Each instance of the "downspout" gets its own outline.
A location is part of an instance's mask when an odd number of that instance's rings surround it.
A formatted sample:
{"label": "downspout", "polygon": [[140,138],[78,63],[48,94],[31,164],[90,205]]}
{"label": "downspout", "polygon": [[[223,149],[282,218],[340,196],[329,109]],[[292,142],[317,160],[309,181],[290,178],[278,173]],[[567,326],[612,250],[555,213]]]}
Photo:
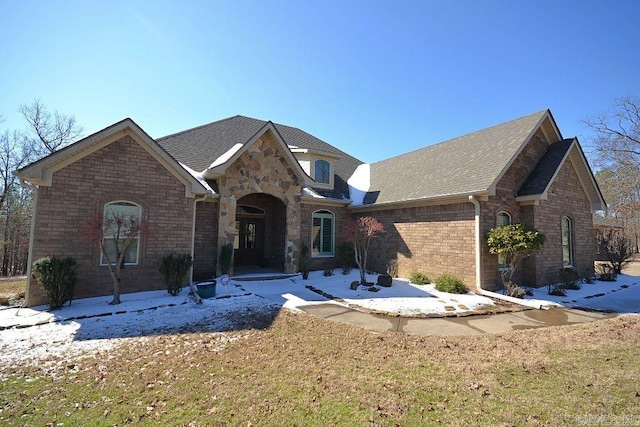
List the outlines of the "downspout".
{"label": "downspout", "polygon": [[482,241],[480,215],[480,204],[474,195],[469,195],[469,202],[474,205],[475,215],[475,251],[476,287],[479,294],[492,298],[502,300],[521,305],[538,309],[545,309],[548,308],[536,302],[535,302],[517,298],[486,290],[482,288],[482,265],[481,261],[482,245]]}
{"label": "downspout", "polygon": [[22,186],[33,191],[33,204],[32,217],[30,227],[30,233],[27,266],[27,283],[30,285],[26,287],[25,298],[22,307],[27,307],[29,303],[31,282],[32,277],[33,249],[35,234],[35,227],[37,210],[38,200],[38,186],[24,179],[19,179]]}
{"label": "downspout", "polygon": [[191,266],[189,276],[189,283],[190,289],[197,303],[201,304],[202,300],[199,295],[197,291],[197,287],[193,281],[193,277],[194,267],[193,263],[195,252],[195,243],[196,221],[197,203],[205,200],[208,195],[203,195],[201,199],[195,198],[194,200],[194,204],[192,222],[192,230],[191,253],[192,264]]}

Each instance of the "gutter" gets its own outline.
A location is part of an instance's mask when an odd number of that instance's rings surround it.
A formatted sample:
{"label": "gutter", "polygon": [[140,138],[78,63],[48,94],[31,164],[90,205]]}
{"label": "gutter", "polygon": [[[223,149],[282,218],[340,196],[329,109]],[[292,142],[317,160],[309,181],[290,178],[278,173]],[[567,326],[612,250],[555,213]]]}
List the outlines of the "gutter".
{"label": "gutter", "polygon": [[475,212],[475,252],[476,274],[476,287],[479,294],[492,298],[502,300],[521,305],[537,309],[548,309],[548,307],[535,302],[517,298],[486,290],[482,288],[482,266],[481,262],[482,242],[480,218],[480,204],[473,194],[468,197],[470,203],[474,204]]}
{"label": "gutter", "polygon": [[196,198],[194,200],[194,204],[192,222],[192,229],[191,250],[191,254],[192,264],[190,269],[189,278],[189,283],[190,289],[195,299],[198,304],[202,304],[202,300],[199,295],[197,291],[197,287],[193,281],[193,274],[194,268],[193,264],[195,249],[195,237],[196,219],[197,203],[203,201],[208,197],[205,193],[200,199]]}

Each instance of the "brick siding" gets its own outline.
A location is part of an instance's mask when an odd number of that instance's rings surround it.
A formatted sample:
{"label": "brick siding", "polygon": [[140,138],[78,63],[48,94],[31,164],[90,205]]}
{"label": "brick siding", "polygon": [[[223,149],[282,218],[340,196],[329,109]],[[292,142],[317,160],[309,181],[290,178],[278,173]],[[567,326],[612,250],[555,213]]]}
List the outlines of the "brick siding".
{"label": "brick siding", "polygon": [[[77,281],[74,298],[79,298],[108,295],[112,295],[112,283],[107,266],[100,266],[100,251],[98,245],[82,242],[80,236],[83,224],[97,213],[101,214],[106,203],[119,200],[131,201],[141,206],[143,219],[149,224],[148,234],[141,236],[138,265],[125,267],[122,271],[122,293],[164,288],[163,279],[158,270],[163,256],[172,252],[178,254],[191,252],[191,236],[193,199],[185,198],[185,186],[170,173],[131,137],[126,136],[109,145],[55,172],[51,187],[41,186],[38,190],[32,260],[47,256],[73,257],[77,262]],[[35,280],[29,280],[29,306],[45,303],[47,298]]]}
{"label": "brick siding", "polygon": [[370,247],[368,268],[381,273],[385,272],[389,261],[396,258],[398,264],[399,276],[408,278],[413,270],[424,272],[432,280],[445,273],[459,276],[470,289],[475,289],[475,212],[472,203],[458,203],[454,204],[393,209],[367,213],[359,212],[357,216],[371,216],[377,218],[384,225],[385,233],[380,237],[372,240]]}

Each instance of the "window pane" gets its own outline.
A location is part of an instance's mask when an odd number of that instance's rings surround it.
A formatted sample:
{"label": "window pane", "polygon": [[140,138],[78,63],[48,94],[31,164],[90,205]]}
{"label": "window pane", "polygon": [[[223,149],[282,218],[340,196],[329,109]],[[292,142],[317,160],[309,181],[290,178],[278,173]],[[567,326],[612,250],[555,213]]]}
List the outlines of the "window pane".
{"label": "window pane", "polygon": [[[117,249],[121,250],[124,245],[125,239],[120,237],[124,236],[128,229],[127,225],[130,225],[132,219],[139,221],[141,217],[141,207],[132,203],[123,201],[108,203],[104,209],[104,216],[107,223],[111,220],[109,227],[105,229],[104,240],[105,249],[112,263],[117,262]],[[138,238],[136,238],[130,245],[125,254],[124,262],[127,264],[134,264],[138,263]],[[122,218],[125,223],[118,236],[118,226],[113,222],[114,217]],[[103,258],[101,263],[106,264],[107,260]]]}
{"label": "window pane", "polygon": [[[127,249],[124,260],[125,264],[133,264],[137,263],[138,241],[136,238],[130,245]],[[105,249],[109,258],[112,263],[116,263],[118,256],[116,250],[116,239],[105,239],[104,243]],[[121,250],[124,245],[125,240],[121,238],[118,242],[118,249]],[[107,264],[107,260],[103,258],[103,264]]]}
{"label": "window pane", "polygon": [[330,180],[330,165],[328,161],[322,160],[315,160],[315,178],[316,182],[329,184]]}
{"label": "window pane", "polygon": [[571,220],[567,217],[562,217],[562,247],[563,265],[568,266],[573,265],[573,261],[572,257],[573,253],[572,242],[572,233]]}
{"label": "window pane", "polygon": [[[496,227],[500,227],[512,224],[511,223],[511,218],[509,214],[505,212],[499,212],[496,219]],[[504,255],[498,255],[498,268],[503,269],[507,268],[506,261]]]}
{"label": "window pane", "polygon": [[334,228],[333,224],[334,222],[334,218],[333,214],[326,212],[317,212],[313,214],[312,241],[312,255],[333,255]]}
{"label": "window pane", "polygon": [[322,241],[322,253],[332,253],[332,238],[333,234],[332,225],[332,218],[323,218]]}
{"label": "window pane", "polygon": [[500,212],[497,217],[496,224],[497,227],[499,227],[512,224],[511,223],[511,217],[505,212]]}

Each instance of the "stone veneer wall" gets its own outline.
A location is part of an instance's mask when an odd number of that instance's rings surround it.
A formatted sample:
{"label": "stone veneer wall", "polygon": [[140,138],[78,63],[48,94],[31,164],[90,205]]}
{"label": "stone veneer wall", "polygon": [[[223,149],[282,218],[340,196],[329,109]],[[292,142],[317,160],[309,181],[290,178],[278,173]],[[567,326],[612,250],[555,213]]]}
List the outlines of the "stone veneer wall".
{"label": "stone veneer wall", "polygon": [[384,225],[385,233],[371,241],[368,268],[381,273],[386,271],[388,260],[397,259],[400,277],[408,278],[413,270],[425,272],[433,282],[440,275],[447,273],[459,276],[470,289],[475,289],[475,211],[472,203],[457,203],[443,205],[411,207],[369,212],[358,212],[358,216],[371,216],[377,218]]}
{"label": "stone veneer wall", "polygon": [[[77,282],[74,298],[111,295],[113,287],[107,266],[100,266],[100,250],[97,244],[83,243],[80,239],[82,225],[96,214],[102,214],[105,204],[112,201],[129,201],[142,205],[142,216],[149,226],[149,232],[140,238],[139,265],[125,267],[122,271],[122,293],[164,288],[163,277],[158,271],[163,256],[169,253],[191,253],[191,234],[194,200],[185,197],[185,186],[170,173],[131,137],[127,136],[55,172],[51,187],[41,186],[38,190],[32,260],[46,256],[73,257],[77,262]],[[45,304],[47,298],[35,280],[29,279],[27,305]]]}
{"label": "stone veneer wall", "polygon": [[271,131],[267,131],[242,153],[238,159],[231,165],[227,169],[224,176],[220,178],[219,183],[220,196],[218,230],[218,247],[228,243],[232,243],[235,235],[235,217],[237,200],[250,194],[257,193],[265,193],[277,198],[286,206],[286,217],[287,221],[285,245],[284,268],[285,272],[297,272],[300,237],[300,219],[299,214],[302,186],[287,156]]}

